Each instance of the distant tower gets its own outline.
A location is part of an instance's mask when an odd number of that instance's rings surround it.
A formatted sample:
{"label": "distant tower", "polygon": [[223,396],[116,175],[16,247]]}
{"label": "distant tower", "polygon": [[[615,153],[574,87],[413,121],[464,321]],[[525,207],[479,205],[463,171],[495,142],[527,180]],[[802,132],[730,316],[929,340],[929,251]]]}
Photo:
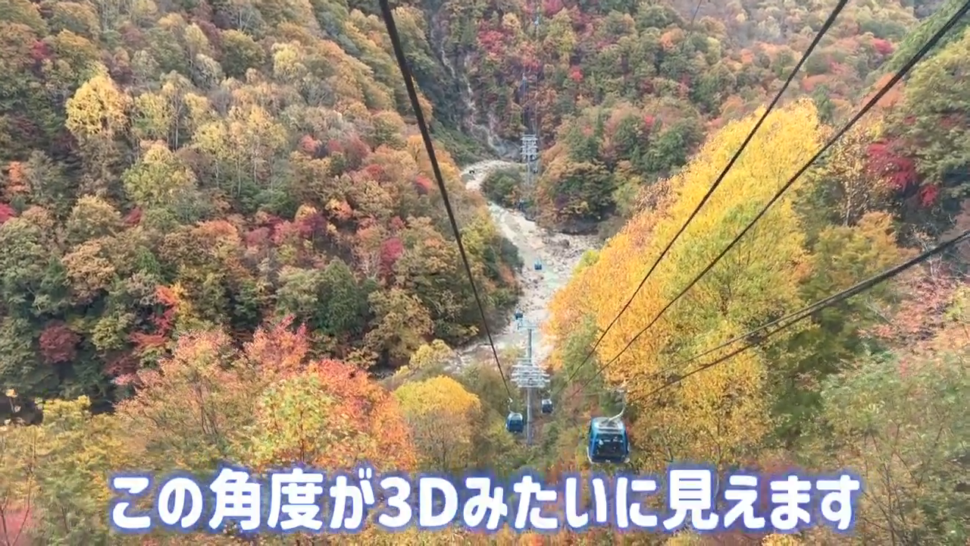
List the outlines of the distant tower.
{"label": "distant tower", "polygon": [[536,135],[531,133],[522,135],[522,148],[521,157],[527,168],[526,179],[526,184],[528,188],[532,187],[534,181],[532,176],[538,172],[538,139]]}
{"label": "distant tower", "polygon": [[[538,102],[538,70],[531,72],[527,69],[523,72],[522,85],[523,123],[525,127],[525,132],[522,136],[521,147],[521,159],[526,167],[525,185],[527,191],[531,192],[534,187],[535,180],[538,176],[539,168]],[[538,5],[534,4],[534,35],[536,44],[538,44],[538,28],[539,24]],[[530,101],[530,84],[534,93]]]}

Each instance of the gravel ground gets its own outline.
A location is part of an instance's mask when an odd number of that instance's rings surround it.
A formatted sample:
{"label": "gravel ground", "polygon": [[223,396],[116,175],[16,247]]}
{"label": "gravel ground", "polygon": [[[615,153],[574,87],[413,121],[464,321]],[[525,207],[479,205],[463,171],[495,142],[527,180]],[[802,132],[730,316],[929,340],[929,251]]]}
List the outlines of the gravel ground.
{"label": "gravel ground", "polygon": [[[517,247],[525,265],[517,275],[524,289],[519,304],[526,321],[538,326],[548,318],[548,303],[555,292],[566,284],[585,251],[598,246],[595,236],[568,235],[549,231],[528,220],[518,211],[505,209],[493,203],[489,203],[489,208],[494,220],[505,236]],[[462,170],[462,177],[469,189],[478,190],[488,173],[497,169],[517,166],[516,164],[502,161],[491,160],[473,164]],[[508,325],[492,335],[498,349],[512,346],[526,346],[526,332],[516,330],[511,313]],[[480,356],[491,358],[491,352],[485,339],[458,349],[457,367]],[[533,337],[535,361],[541,365],[551,352],[551,346],[537,330]],[[542,271],[535,271],[533,264],[537,258],[542,263]]]}

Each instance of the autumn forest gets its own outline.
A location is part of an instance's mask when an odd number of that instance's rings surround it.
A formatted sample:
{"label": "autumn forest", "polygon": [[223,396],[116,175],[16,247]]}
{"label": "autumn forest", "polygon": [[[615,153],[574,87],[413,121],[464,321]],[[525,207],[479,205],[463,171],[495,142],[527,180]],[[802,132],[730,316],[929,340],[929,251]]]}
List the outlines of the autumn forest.
{"label": "autumn forest", "polygon": [[[970,228],[970,18],[963,19],[779,198],[746,235],[675,303],[666,307],[961,6],[957,0],[849,0],[731,169],[669,251],[665,250],[742,144],[836,6],[837,0],[396,0],[391,5],[446,189],[439,188],[377,1],[364,0],[0,0],[0,546],[132,544],[652,544],[685,545],[970,544],[970,364],[970,247],[960,245],[697,374],[695,368],[731,351],[720,347],[699,362],[690,358],[884,271]],[[352,537],[243,535],[237,532],[121,535],[108,526],[109,474],[121,470],[209,474],[225,462],[260,471],[298,464],[335,472],[363,462],[382,470],[457,475],[479,468],[507,478],[528,467],[552,481],[567,473],[661,473],[671,463],[693,462],[765,472],[853,470],[865,481],[851,536],[818,526],[791,534],[620,534],[608,528],[543,536],[504,529],[489,537],[460,527],[390,534],[371,524]],[[484,333],[501,340],[496,353],[504,372],[526,353],[510,319],[521,307],[537,316],[556,411],[533,417],[531,445],[506,430],[508,395]],[[590,417],[614,414],[622,405],[632,450],[628,464],[594,468],[585,454]],[[539,138],[539,171],[527,173],[517,158],[521,135],[534,130]],[[472,271],[466,273],[446,210],[448,197]],[[660,254],[664,257],[622,314],[613,322]]]}

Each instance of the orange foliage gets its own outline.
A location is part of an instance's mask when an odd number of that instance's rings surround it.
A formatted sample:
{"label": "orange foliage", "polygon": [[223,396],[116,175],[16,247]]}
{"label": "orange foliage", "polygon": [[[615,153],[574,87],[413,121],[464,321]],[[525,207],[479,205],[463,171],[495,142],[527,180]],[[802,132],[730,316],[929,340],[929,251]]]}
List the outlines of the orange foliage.
{"label": "orange foliage", "polygon": [[156,288],[156,297],[158,298],[159,302],[166,306],[172,307],[177,305],[179,301],[178,295],[172,289],[161,285]]}
{"label": "orange foliage", "polygon": [[369,449],[365,451],[358,450],[341,452],[337,446],[328,452],[328,457],[333,459],[325,465],[329,468],[349,468],[355,463],[365,460],[373,464],[380,470],[409,470],[416,467],[417,460],[411,445],[407,425],[397,402],[388,392],[369,379],[366,373],[353,366],[333,360],[323,360],[309,364],[308,372],[316,375],[326,382],[324,393],[335,398],[341,408],[340,418],[351,423],[359,424],[362,431],[370,436]]}
{"label": "orange foliage", "polygon": [[729,120],[733,120],[743,115],[745,108],[745,102],[743,98],[737,95],[732,95],[727,98],[721,106],[720,117]]}
{"label": "orange foliage", "polygon": [[339,222],[345,222],[349,220],[353,217],[353,208],[345,201],[338,201],[334,200],[327,205],[327,209],[333,219],[337,220]]}
{"label": "orange foliage", "polygon": [[[329,359],[316,361],[308,360],[309,344],[304,326],[292,330],[292,318],[288,317],[278,323],[258,328],[251,342],[238,352],[225,332],[215,331],[189,334],[180,338],[171,356],[161,360],[157,370],[138,370],[139,394],[119,405],[119,414],[156,431],[146,431],[145,442],[163,451],[158,454],[178,466],[191,469],[210,460],[227,441],[241,451],[236,456],[245,463],[258,468],[303,463],[327,470],[349,469],[366,460],[381,470],[412,470],[417,463],[405,419],[394,398],[355,366]],[[168,443],[171,434],[194,441]],[[203,423],[192,420],[194,415],[204,415]]]}
{"label": "orange foliage", "polygon": [[499,276],[504,283],[512,284],[516,282],[516,278],[514,273],[511,268],[504,264],[499,266]]}
{"label": "orange foliage", "polygon": [[289,315],[271,327],[258,329],[253,337],[252,341],[244,345],[243,351],[246,358],[254,365],[259,367],[266,373],[276,376],[298,373],[304,368],[302,364],[309,352],[309,344],[306,335],[306,327],[303,323],[294,331],[290,331],[294,318]]}
{"label": "orange foliage", "polygon": [[129,340],[136,345],[135,352],[138,353],[158,348],[163,347],[170,341],[164,334],[147,334],[139,332],[135,332],[129,336]]}
{"label": "orange foliage", "polygon": [[[904,82],[898,83],[881,98],[876,105],[877,108],[886,109],[891,109],[902,100],[903,96]],[[873,98],[880,88],[885,86],[894,75],[891,73],[886,73],[872,86],[872,91],[864,97],[861,103],[864,104]]]}
{"label": "orange foliage", "polygon": [[221,243],[227,243],[232,245],[236,245],[240,243],[240,238],[238,233],[236,227],[226,220],[216,220],[212,221],[202,222],[193,230],[193,234],[203,241],[213,243],[217,245]]}
{"label": "orange foliage", "polygon": [[661,36],[659,41],[661,46],[666,51],[672,50],[683,37],[684,34],[682,29],[678,28],[674,28],[666,32]]}
{"label": "orange foliage", "polygon": [[8,199],[20,194],[28,193],[26,178],[26,174],[22,162],[14,161],[9,164],[7,178],[7,183],[4,189],[4,196]]}
{"label": "orange foliage", "polygon": [[259,329],[253,339],[244,349],[244,356],[256,369],[263,396],[255,405],[254,412],[259,432],[252,462],[258,466],[284,465],[299,462],[330,470],[352,468],[363,461],[372,464],[379,470],[411,470],[418,464],[407,425],[396,401],[387,391],[369,379],[367,374],[354,366],[330,359],[306,361],[309,346],[304,326],[291,332],[292,319],[288,317],[275,326]]}
{"label": "orange foliage", "polygon": [[830,64],[830,68],[829,73],[834,76],[838,77],[847,75],[852,73],[852,69],[843,63],[832,61]]}
{"label": "orange foliage", "polygon": [[963,281],[945,270],[943,265],[936,261],[932,261],[929,266],[906,276],[899,286],[905,297],[901,306],[890,315],[886,317],[886,321],[872,328],[868,333],[872,336],[904,346],[910,346],[929,339],[942,328],[945,321],[945,310],[953,302],[957,290]]}
{"label": "orange foliage", "polygon": [[[138,379],[145,392],[151,392],[154,387],[165,383],[180,372],[197,367],[206,362],[218,361],[222,357],[227,356],[222,353],[224,349],[230,346],[228,339],[223,332],[203,332],[180,337],[171,357],[160,362],[158,369],[144,369],[137,372]],[[216,383],[223,384],[230,384],[231,372],[223,369],[219,366],[213,366],[210,377],[217,379]],[[121,402],[120,407],[127,405],[134,406],[139,405],[145,401],[139,398]]]}
{"label": "orange foliage", "polygon": [[831,77],[827,74],[820,74],[822,75],[808,76],[802,79],[801,84],[802,89],[807,93],[813,92],[817,86],[826,84]]}
{"label": "orange foliage", "polygon": [[163,285],[156,286],[155,296],[159,303],[166,308],[162,315],[153,319],[158,334],[166,335],[170,332],[174,325],[175,317],[175,311],[180,303],[178,294],[170,288]]}
{"label": "orange foliage", "polygon": [[283,377],[264,388],[254,407],[255,423],[252,452],[249,463],[259,468],[305,464],[330,471],[351,469],[362,463],[373,465],[379,470],[413,470],[417,461],[410,444],[409,430],[395,400],[383,389],[367,379],[366,374],[349,365],[333,360],[311,362],[304,372]]}

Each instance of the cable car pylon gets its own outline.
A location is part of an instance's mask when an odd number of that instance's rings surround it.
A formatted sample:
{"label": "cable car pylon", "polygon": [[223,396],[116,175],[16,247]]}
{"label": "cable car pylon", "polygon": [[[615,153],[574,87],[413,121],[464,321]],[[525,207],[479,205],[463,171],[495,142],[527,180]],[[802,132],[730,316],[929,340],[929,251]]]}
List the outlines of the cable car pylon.
{"label": "cable car pylon", "polygon": [[[537,54],[533,59],[538,67],[533,71],[527,65],[523,70],[520,88],[520,102],[522,106],[522,120],[524,127],[524,131],[521,137],[521,160],[526,169],[525,184],[524,188],[526,194],[530,195],[534,194],[534,190],[539,171],[539,128],[538,117],[539,95],[539,69],[540,63]],[[533,10],[535,14],[533,22],[533,38],[538,52],[538,32],[540,19],[538,9],[538,2],[533,2]],[[530,106],[530,90],[532,95]]]}
{"label": "cable car pylon", "polygon": [[532,405],[533,391],[537,390],[541,391],[547,388],[550,383],[549,375],[541,370],[534,361],[533,344],[533,333],[536,326],[531,322],[521,318],[516,321],[517,330],[525,330],[527,334],[526,357],[519,360],[517,364],[513,366],[510,376],[511,381],[518,387],[525,390],[526,396],[526,402],[525,429],[527,446],[532,444]]}

